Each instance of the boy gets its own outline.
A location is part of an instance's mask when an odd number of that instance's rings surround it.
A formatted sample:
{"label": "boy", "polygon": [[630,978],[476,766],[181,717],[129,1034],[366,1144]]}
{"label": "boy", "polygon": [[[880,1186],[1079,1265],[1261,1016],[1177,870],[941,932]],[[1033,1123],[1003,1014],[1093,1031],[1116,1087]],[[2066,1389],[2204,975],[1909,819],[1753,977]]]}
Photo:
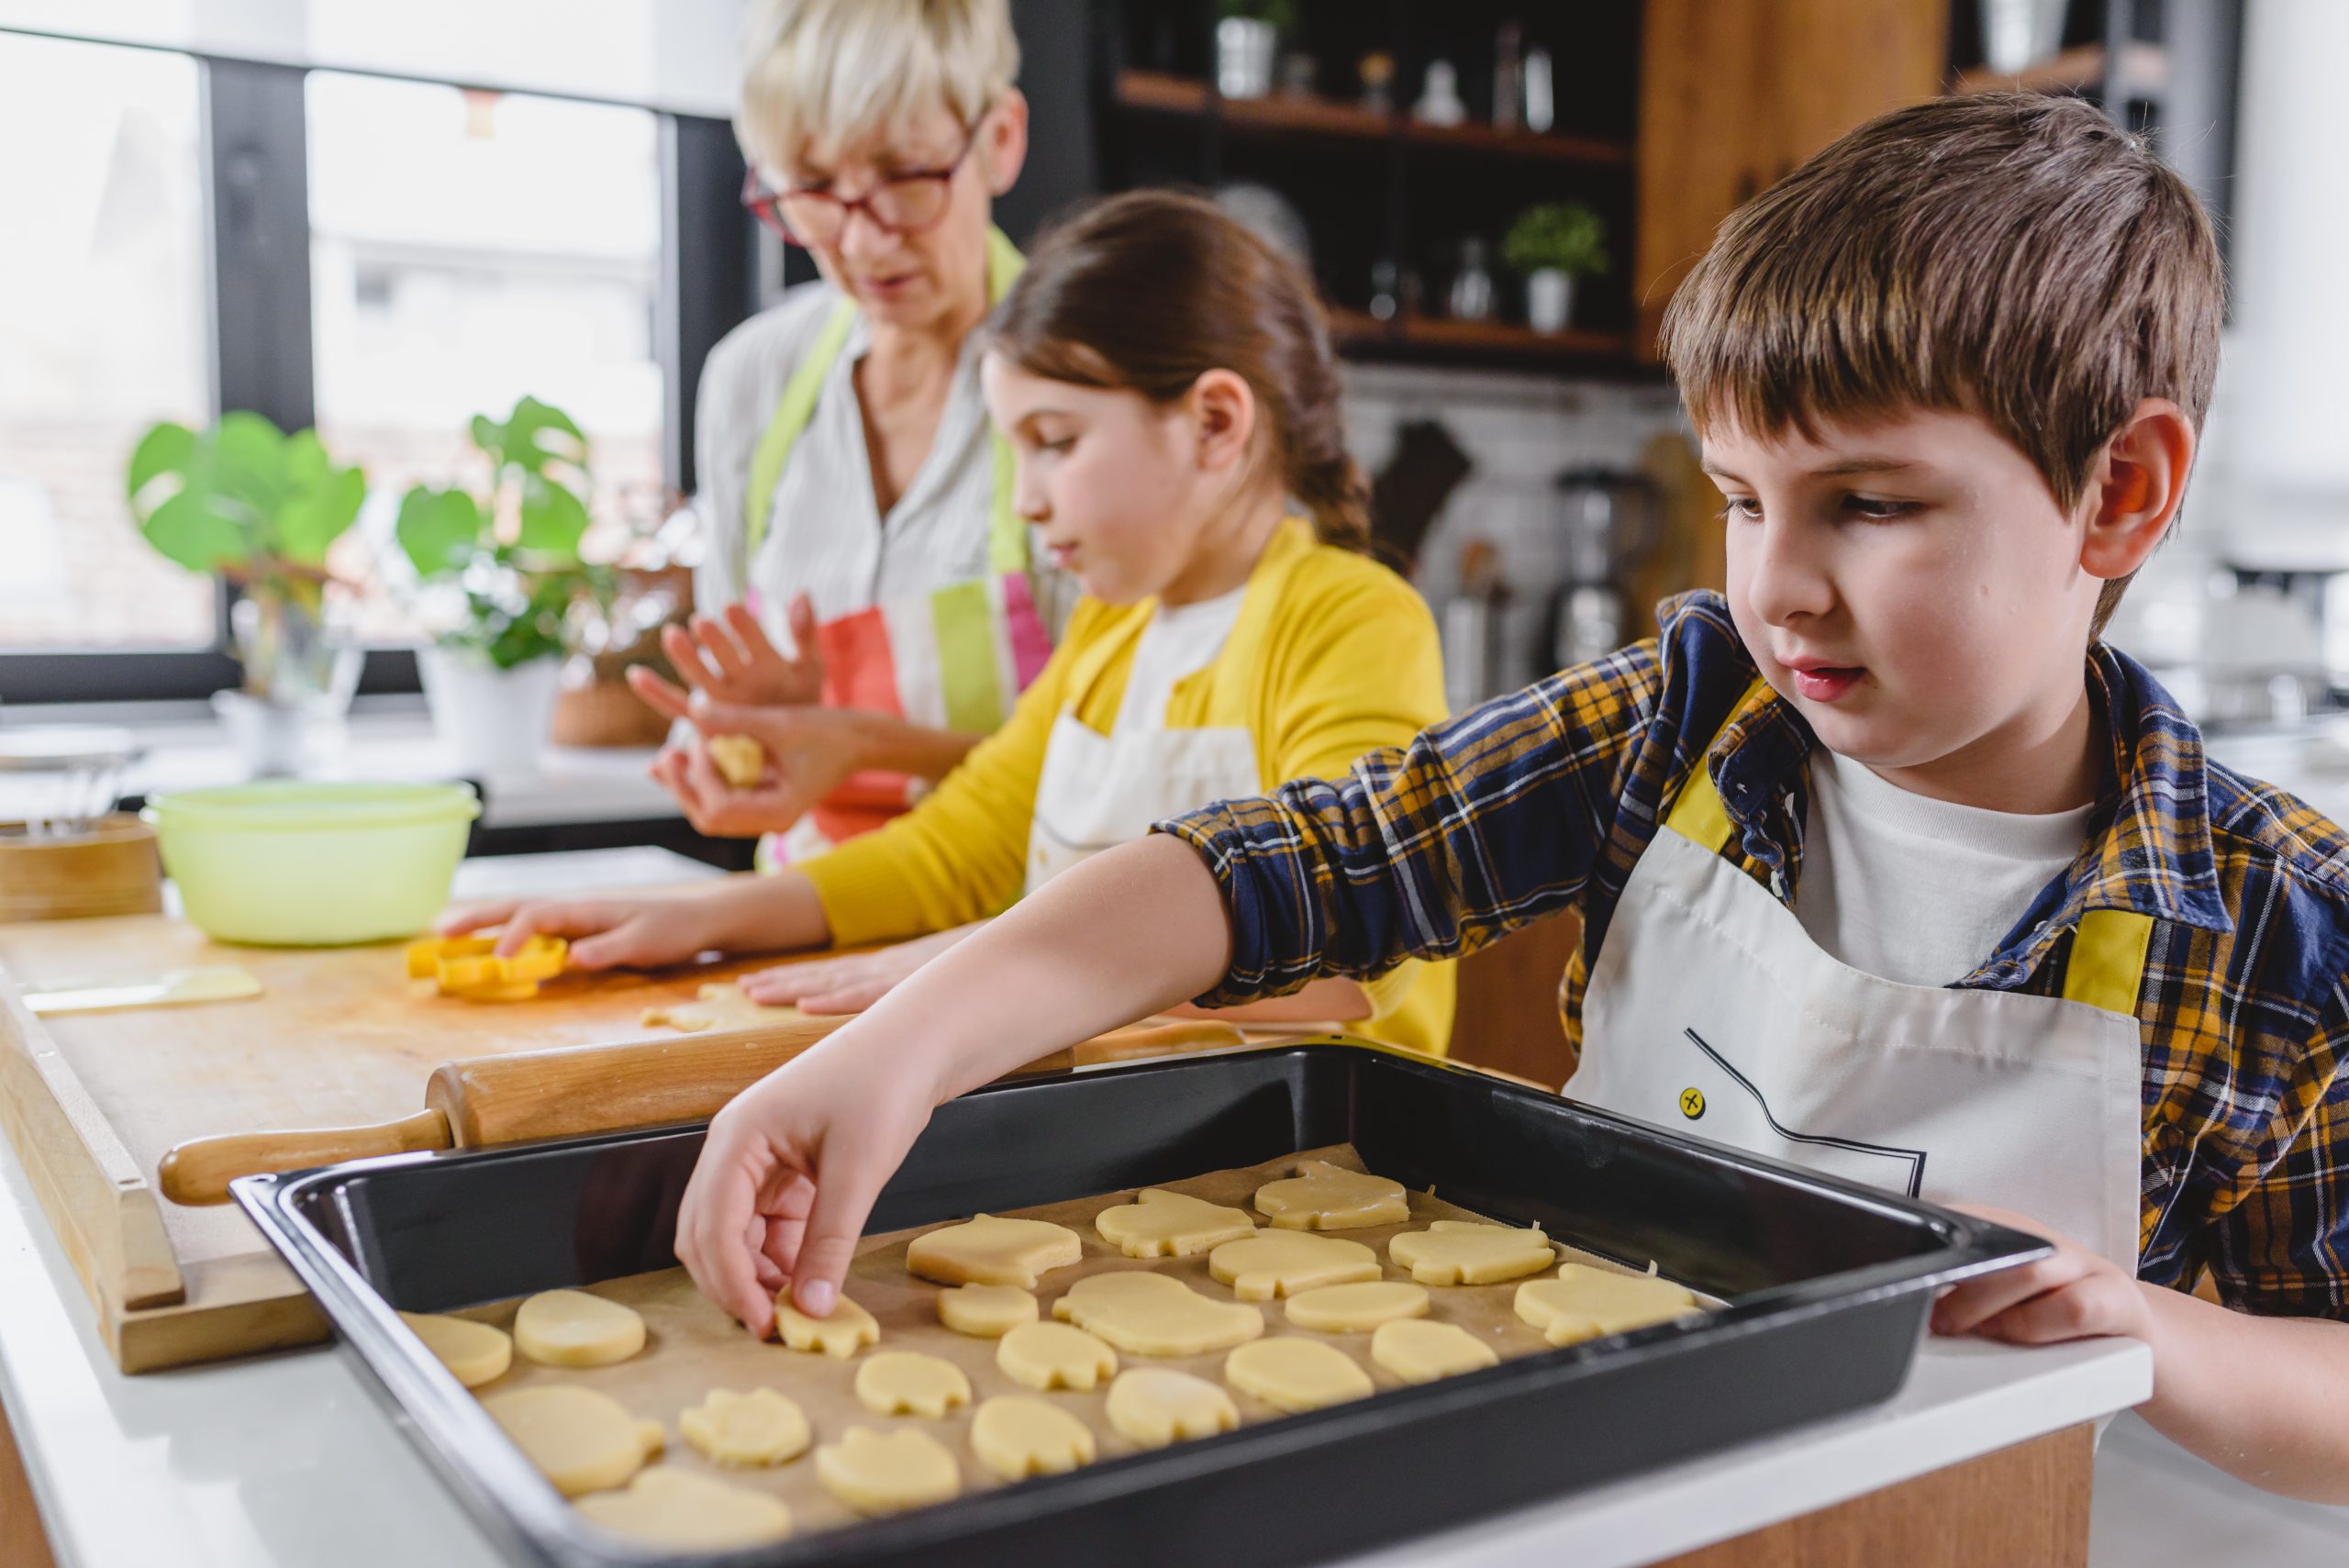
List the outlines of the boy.
{"label": "boy", "polygon": [[[1664,345],[1726,506],[1728,589],[1666,606],[1660,638],[1485,706],[1326,782],[1196,812],[1052,884],[718,1117],[681,1217],[677,1251],[707,1290],[755,1329],[787,1275],[803,1307],[828,1311],[870,1203],[936,1104],[1045,1051],[1189,996],[1225,1005],[1475,947],[1561,907],[1579,907],[1586,934],[1564,991],[1576,1098],[1929,1197],[2017,1210],[2058,1243],[2053,1258],[1961,1285],[1936,1307],[1936,1329],[2032,1343],[2117,1332],[2154,1348],[2154,1425],[2245,1480],[2301,1497],[2349,1498],[2349,1240],[2339,1186],[2349,1157],[2349,1093],[2336,1069],[2349,1029],[2349,840],[2305,806],[2206,763],[2195,731],[2145,673],[2095,635],[2177,513],[2214,376],[2223,291],[2210,223],[2177,177],[2082,102],[2001,95],[1919,105],[1859,128],[1732,217],[1671,306]],[[2186,1294],[2207,1269],[2226,1307]]]}

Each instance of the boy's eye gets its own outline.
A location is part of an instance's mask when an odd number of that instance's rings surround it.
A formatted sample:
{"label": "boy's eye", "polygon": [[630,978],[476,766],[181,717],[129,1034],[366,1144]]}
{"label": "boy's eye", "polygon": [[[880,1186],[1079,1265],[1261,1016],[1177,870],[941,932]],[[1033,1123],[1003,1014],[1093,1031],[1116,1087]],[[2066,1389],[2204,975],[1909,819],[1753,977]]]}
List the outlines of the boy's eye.
{"label": "boy's eye", "polygon": [[1861,517],[1874,520],[1887,520],[1906,515],[1917,509],[1917,503],[1855,495],[1846,496],[1844,505],[1848,510]]}
{"label": "boy's eye", "polygon": [[1757,497],[1731,496],[1726,499],[1721,515],[1726,518],[1748,520],[1757,520],[1762,517],[1761,505]]}

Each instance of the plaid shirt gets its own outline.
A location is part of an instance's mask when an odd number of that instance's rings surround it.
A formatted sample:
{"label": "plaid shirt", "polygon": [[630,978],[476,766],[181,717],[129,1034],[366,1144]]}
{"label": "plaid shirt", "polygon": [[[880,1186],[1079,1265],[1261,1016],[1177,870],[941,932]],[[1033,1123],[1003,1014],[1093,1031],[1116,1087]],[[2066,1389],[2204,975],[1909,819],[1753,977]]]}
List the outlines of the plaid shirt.
{"label": "plaid shirt", "polygon": [[[2349,1316],[2349,837],[2294,797],[2206,762],[2198,731],[2143,667],[2099,644],[2086,672],[2111,741],[2112,762],[2082,852],[1960,987],[2057,996],[2079,918],[2098,907],[2140,911],[2154,921],[2137,1007],[2143,1061],[2141,1278],[2186,1289],[2207,1266],[2228,1303],[2268,1314]],[[1268,798],[1228,802],[1160,824],[1197,849],[1220,883],[1234,929],[1230,970],[1203,1002],[1225,1006],[1280,995],[1322,974],[1371,977],[1405,957],[1455,958],[1561,908],[1578,908],[1586,929],[1561,991],[1567,1039],[1578,1051],[1583,990],[1631,872],[1698,762],[1707,764],[1734,828],[1722,853],[1790,905],[1798,884],[1812,734],[1795,708],[1764,687],[1719,595],[1696,593],[1663,606],[1660,637],[1556,675],[1425,731],[1405,751],[1372,752],[1342,781],[1297,780]]]}

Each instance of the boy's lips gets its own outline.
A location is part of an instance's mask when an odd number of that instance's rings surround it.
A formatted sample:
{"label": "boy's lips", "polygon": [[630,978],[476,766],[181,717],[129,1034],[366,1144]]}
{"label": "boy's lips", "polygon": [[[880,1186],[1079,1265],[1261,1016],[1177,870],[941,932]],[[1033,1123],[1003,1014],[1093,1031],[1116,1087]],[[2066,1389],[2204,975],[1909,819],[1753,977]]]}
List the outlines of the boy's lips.
{"label": "boy's lips", "polygon": [[1807,700],[1831,704],[1851,690],[1866,672],[1863,666],[1838,665],[1809,659],[1785,661],[1785,666],[1791,674],[1798,693]]}

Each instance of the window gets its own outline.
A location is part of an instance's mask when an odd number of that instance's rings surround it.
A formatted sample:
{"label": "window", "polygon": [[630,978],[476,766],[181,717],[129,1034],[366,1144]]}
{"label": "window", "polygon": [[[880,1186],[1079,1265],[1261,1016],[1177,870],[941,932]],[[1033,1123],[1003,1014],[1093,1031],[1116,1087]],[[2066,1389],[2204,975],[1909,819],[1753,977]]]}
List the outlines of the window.
{"label": "window", "polygon": [[0,247],[0,651],[40,651],[211,649],[219,634],[216,585],[154,555],[139,534],[122,492],[123,465],[140,433],[156,419],[202,424],[210,409],[197,65],[184,55],[0,33],[0,223],[13,238]]}

